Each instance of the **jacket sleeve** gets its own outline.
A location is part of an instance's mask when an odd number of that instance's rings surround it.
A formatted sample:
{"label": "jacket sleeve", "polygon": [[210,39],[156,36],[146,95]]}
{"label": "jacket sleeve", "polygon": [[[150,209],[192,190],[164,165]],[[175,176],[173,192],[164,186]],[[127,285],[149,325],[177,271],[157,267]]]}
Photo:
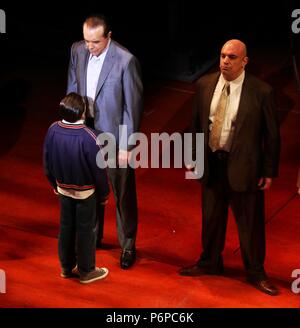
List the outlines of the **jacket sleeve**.
{"label": "jacket sleeve", "polygon": [[139,128],[142,115],[143,107],[143,88],[141,76],[140,66],[138,60],[133,56],[130,60],[125,70],[123,77],[124,105],[125,109],[123,115],[123,123],[127,128],[127,132],[121,130],[120,143],[120,149],[123,149],[129,150],[135,146],[129,146],[127,149],[126,148],[128,137],[133,133],[137,132]]}
{"label": "jacket sleeve", "polygon": [[44,173],[52,187],[57,191],[57,187],[56,180],[52,172],[51,166],[52,167],[50,152],[51,148],[51,143],[50,139],[51,137],[51,133],[49,129],[45,138],[43,150],[43,161]]}
{"label": "jacket sleeve", "polygon": [[91,140],[91,141],[88,153],[88,160],[89,164],[93,177],[95,186],[96,186],[97,197],[100,202],[101,202],[107,199],[109,195],[109,188],[108,177],[106,169],[102,168],[100,168],[97,164],[97,156],[102,156],[100,147],[96,144],[96,140],[92,139]]}
{"label": "jacket sleeve", "polygon": [[76,54],[75,56],[76,50],[76,44],[73,44],[71,48],[70,60],[69,62],[68,75],[67,90],[67,94],[73,92],[77,93],[78,91],[77,81],[76,76],[76,59],[75,61]]}
{"label": "jacket sleeve", "polygon": [[200,90],[200,86],[198,84],[196,91],[193,101],[192,114],[192,119],[188,130],[192,135],[192,157],[194,161],[196,158],[196,134],[202,132],[200,126],[201,126],[200,121],[200,115],[199,100],[198,102]]}

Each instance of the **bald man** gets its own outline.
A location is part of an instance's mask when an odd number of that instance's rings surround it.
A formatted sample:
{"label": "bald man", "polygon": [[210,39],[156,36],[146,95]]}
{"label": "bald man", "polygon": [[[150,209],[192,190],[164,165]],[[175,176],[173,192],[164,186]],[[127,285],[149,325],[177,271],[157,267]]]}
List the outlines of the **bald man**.
{"label": "bald man", "polygon": [[194,265],[181,269],[180,274],[186,276],[197,276],[205,274],[213,274],[217,275],[223,273],[223,263],[222,254],[224,247],[229,205],[231,207],[236,220],[239,236],[241,253],[247,276],[247,281],[261,291],[270,295],[278,295],[278,290],[269,280],[264,270],[265,246],[264,190],[269,189],[273,179],[278,173],[280,142],[279,130],[273,92],[270,86],[244,71],[248,61],[247,52],[245,44],[238,40],[230,40],[223,45],[220,56],[220,72],[207,75],[198,80],[192,127],[193,133],[202,132],[205,136],[204,154],[205,158],[204,174],[202,178],[202,243],[203,251],[198,262]]}

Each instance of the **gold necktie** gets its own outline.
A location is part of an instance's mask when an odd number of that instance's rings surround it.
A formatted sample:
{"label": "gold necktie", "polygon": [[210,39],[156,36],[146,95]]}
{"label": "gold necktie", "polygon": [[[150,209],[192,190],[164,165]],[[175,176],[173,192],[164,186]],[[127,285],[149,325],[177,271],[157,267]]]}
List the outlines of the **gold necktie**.
{"label": "gold necktie", "polygon": [[220,139],[223,125],[225,116],[225,112],[230,92],[230,86],[229,82],[226,82],[223,88],[217,107],[215,113],[214,119],[210,133],[209,141],[209,145],[212,151],[214,151],[220,148]]}

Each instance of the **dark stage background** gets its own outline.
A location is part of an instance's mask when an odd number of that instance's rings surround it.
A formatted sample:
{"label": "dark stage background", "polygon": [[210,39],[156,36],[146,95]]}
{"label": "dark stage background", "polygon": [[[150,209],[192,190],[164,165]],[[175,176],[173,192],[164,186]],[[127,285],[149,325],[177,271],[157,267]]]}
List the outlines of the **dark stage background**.
{"label": "dark stage background", "polygon": [[291,47],[291,41],[298,44],[297,37],[291,31],[292,18],[291,13],[297,6],[285,1],[280,4],[264,4],[257,2],[220,4],[195,1],[174,0],[176,1],[90,1],[79,5],[74,2],[49,2],[14,4],[6,5],[1,1],[0,9],[5,10],[7,23],[6,34],[0,34],[1,60],[0,72],[4,70],[10,70],[19,66],[60,67],[65,70],[68,64],[70,47],[73,42],[82,38],[82,23],[85,17],[92,13],[103,13],[110,17],[112,24],[113,38],[122,44],[138,57],[141,62],[145,81],[154,77],[172,78],[192,82],[208,68],[216,62],[221,45],[230,38],[240,38],[248,45],[249,55],[258,47],[277,47],[285,46],[288,52]]}

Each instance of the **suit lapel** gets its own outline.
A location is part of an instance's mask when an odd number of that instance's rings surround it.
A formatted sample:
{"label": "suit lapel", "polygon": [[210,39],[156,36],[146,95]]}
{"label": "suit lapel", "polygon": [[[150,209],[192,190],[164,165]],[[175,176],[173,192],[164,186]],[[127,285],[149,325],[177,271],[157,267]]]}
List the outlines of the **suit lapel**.
{"label": "suit lapel", "polygon": [[236,127],[235,134],[239,134],[238,133],[241,127],[247,113],[250,109],[251,100],[250,97],[251,97],[250,92],[251,88],[251,84],[247,75],[246,73],[242,89],[240,99],[240,101],[237,114],[236,123]]}
{"label": "suit lapel", "polygon": [[95,98],[97,97],[108,75],[111,70],[114,63],[115,47],[114,43],[115,42],[111,41],[110,45],[103,64],[99,78],[96,91]]}
{"label": "suit lapel", "polygon": [[209,119],[211,102],[213,97],[214,91],[220,75],[221,74],[217,73],[212,76],[212,77],[204,91],[203,98],[203,129],[204,131],[203,132],[207,134],[208,133]]}
{"label": "suit lapel", "polygon": [[87,69],[89,57],[89,52],[86,48],[82,57],[81,56],[81,61],[82,61],[79,66],[80,67],[79,76],[82,77],[82,84],[80,84],[80,94],[82,95],[86,95],[87,73]]}

